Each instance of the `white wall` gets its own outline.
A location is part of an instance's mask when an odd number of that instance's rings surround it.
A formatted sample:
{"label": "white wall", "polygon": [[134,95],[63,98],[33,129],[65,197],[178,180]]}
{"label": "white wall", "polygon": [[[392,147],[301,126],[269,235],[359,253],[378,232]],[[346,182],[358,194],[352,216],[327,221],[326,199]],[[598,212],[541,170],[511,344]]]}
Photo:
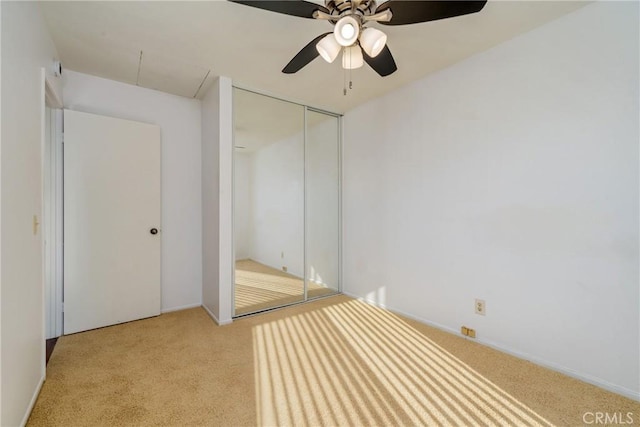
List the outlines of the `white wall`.
{"label": "white wall", "polygon": [[2,156],[0,165],[1,223],[0,261],[2,268],[0,275],[1,324],[0,409],[0,426],[16,426],[24,423],[44,378],[44,312],[42,270],[42,239],[39,231],[35,236],[32,231],[33,215],[42,216],[42,145],[44,102],[41,67],[49,68],[57,54],[36,2],[1,2],[1,103],[1,148]]}
{"label": "white wall", "polygon": [[201,168],[201,101],[182,97],[66,70],[63,74],[65,101],[65,107],[69,109],[156,124],[161,127],[162,156],[162,311],[168,311],[200,305],[202,284]]}
{"label": "white wall", "polygon": [[[640,398],[638,169],[639,141],[638,2],[604,2],[591,5],[349,112],[345,117],[344,178],[344,291],[456,332],[464,324],[477,330],[479,340],[632,397]],[[474,298],[486,299],[486,316],[474,315]]]}
{"label": "white wall", "polygon": [[202,204],[203,244],[202,248],[203,270],[202,298],[204,307],[219,325],[230,323],[233,310],[232,279],[233,266],[232,169],[232,91],[231,80],[225,77],[219,77],[207,92],[202,101],[202,152],[201,156],[202,166]]}
{"label": "white wall", "polygon": [[219,273],[220,267],[219,252],[219,151],[220,137],[219,133],[220,121],[220,86],[217,79],[202,99],[201,119],[202,131],[201,165],[202,173],[202,219],[203,235],[202,248],[203,270],[203,282],[202,295],[203,305],[219,324]]}
{"label": "white wall", "polygon": [[280,270],[285,265],[289,273],[299,277],[304,277],[304,149],[302,135],[298,134],[264,147],[252,154],[252,208],[251,259]]}

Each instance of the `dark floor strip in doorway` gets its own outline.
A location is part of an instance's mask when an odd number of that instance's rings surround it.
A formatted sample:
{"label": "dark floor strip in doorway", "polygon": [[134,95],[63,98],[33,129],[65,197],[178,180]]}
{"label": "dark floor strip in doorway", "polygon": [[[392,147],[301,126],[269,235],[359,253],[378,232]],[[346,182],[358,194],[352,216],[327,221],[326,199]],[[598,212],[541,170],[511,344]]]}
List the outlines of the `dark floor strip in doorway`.
{"label": "dark floor strip in doorway", "polygon": [[56,336],[55,338],[47,339],[46,342],[46,362],[48,365],[48,362],[50,358],[55,346],[58,339]]}

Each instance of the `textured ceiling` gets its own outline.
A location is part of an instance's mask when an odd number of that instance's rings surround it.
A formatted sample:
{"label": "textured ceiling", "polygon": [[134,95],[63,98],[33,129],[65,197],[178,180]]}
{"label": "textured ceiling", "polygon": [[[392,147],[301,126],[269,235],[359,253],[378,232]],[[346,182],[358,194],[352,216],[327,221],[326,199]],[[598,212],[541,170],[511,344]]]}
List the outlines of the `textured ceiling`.
{"label": "textured ceiling", "polygon": [[[293,17],[223,1],[195,2],[42,2],[41,7],[64,67],[72,70],[188,97],[201,97],[216,76],[222,75],[230,77],[236,85],[335,112],[342,113],[360,104],[539,26],[587,4],[579,1],[489,1],[480,13],[440,21],[402,26],[377,26],[388,34],[388,43],[398,66],[398,71],[383,79],[367,66],[345,75],[338,61],[328,65],[319,57],[293,76],[279,72],[299,50],[316,36],[333,28],[328,22]],[[344,77],[353,79],[353,89],[343,96]]]}

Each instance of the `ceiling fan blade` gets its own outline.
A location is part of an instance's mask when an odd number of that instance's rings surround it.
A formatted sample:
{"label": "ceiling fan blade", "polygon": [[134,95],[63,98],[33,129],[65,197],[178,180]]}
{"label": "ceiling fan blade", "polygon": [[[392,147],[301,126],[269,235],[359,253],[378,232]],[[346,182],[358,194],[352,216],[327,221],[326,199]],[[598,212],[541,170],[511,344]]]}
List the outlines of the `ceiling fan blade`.
{"label": "ceiling fan blade", "polygon": [[313,12],[318,10],[329,14],[329,10],[322,6],[315,3],[299,0],[228,0],[232,2],[279,13],[306,18],[313,18]]}
{"label": "ceiling fan blade", "polygon": [[480,11],[486,3],[486,0],[472,1],[460,1],[456,0],[446,1],[414,0],[389,0],[378,7],[375,12],[377,13],[389,9],[393,12],[391,20],[387,22],[381,21],[379,23],[385,25],[403,25],[437,20],[469,14]]}
{"label": "ceiling fan blade", "polygon": [[317,43],[323,38],[330,33],[328,32],[318,36],[310,42],[298,52],[294,58],[285,66],[282,72],[287,74],[291,74],[295,73],[301,69],[317,57],[319,54],[316,48]]}
{"label": "ceiling fan blade", "polygon": [[377,56],[373,58],[368,55],[364,50],[362,52],[364,61],[376,71],[380,76],[384,77],[389,75],[396,71],[397,67],[394,59],[388,47],[389,46],[385,46],[381,52]]}

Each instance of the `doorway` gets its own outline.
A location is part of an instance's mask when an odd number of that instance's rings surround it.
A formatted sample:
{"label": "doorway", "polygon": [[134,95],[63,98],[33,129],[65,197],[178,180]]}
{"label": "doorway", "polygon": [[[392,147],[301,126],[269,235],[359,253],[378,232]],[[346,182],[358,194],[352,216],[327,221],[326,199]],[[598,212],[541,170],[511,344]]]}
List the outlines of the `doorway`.
{"label": "doorway", "polygon": [[239,88],[234,88],[234,251],[235,255],[234,296],[234,317],[245,315],[338,293],[340,289],[340,116]]}

